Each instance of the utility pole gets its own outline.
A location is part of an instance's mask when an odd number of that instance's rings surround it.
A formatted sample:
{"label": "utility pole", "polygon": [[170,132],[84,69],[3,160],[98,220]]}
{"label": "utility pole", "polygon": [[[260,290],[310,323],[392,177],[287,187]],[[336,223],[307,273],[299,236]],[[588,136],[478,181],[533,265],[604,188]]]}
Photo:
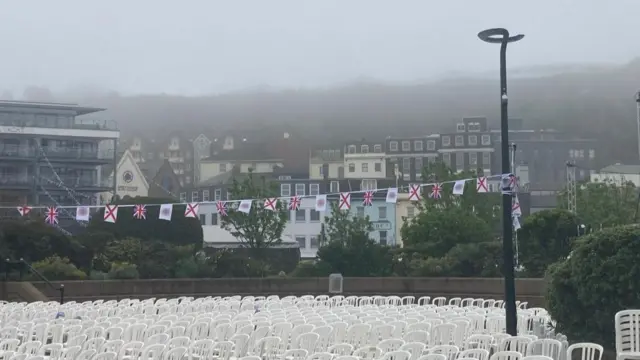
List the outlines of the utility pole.
{"label": "utility pole", "polygon": [[576,166],[574,162],[568,161],[566,164],[566,172],[567,182],[566,186],[567,190],[567,209],[574,214],[577,214],[577,210],[576,199],[577,195],[576,188]]}

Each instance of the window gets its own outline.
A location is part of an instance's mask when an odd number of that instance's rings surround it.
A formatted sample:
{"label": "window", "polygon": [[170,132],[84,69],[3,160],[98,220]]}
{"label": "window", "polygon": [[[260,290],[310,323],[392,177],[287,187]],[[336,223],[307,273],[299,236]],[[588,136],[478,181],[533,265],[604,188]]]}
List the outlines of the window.
{"label": "window", "polygon": [[589,157],[590,159],[594,159],[595,157],[595,151],[594,149],[590,149],[589,152]]}
{"label": "window", "polygon": [[455,146],[463,146],[464,144],[464,137],[462,135],[458,135],[456,136],[455,137]]}
{"label": "window", "polygon": [[414,150],[417,151],[423,151],[423,141],[421,140],[417,140],[415,141],[414,142]]}
{"label": "window", "polygon": [[419,157],[414,159],[415,170],[416,174],[421,174],[423,166],[423,158]]}
{"label": "window", "polygon": [[316,209],[311,209],[310,212],[310,221],[313,222],[319,222],[320,220],[320,212],[315,210]]}
{"label": "window", "polygon": [[200,214],[202,215],[199,215],[200,222],[202,226],[206,225],[206,215],[204,214]]}
{"label": "window", "polygon": [[483,168],[486,169],[490,169],[491,161],[491,153],[489,152],[483,152],[482,157]]}
{"label": "window", "polygon": [[281,175],[277,177],[279,178],[277,179],[282,180],[291,180],[291,176],[287,175]]}
{"label": "window", "polygon": [[379,231],[379,241],[380,245],[387,245],[387,231]]}
{"label": "window", "polygon": [[219,165],[219,172],[222,173],[227,172],[227,164],[223,163],[222,163],[220,164]]}
{"label": "window", "polygon": [[382,220],[387,218],[387,210],[386,206],[383,206],[378,208],[378,218]]}
{"label": "window", "polygon": [[199,195],[198,191],[192,191],[191,200],[193,202],[198,202],[199,200]]}
{"label": "window", "polygon": [[574,150],[572,149],[570,150],[569,151],[569,156],[570,158],[574,158],[575,156]]}
{"label": "window", "polygon": [[408,206],[407,209],[407,218],[413,218],[415,215],[415,207],[411,206]]}
{"label": "window", "polygon": [[298,196],[304,196],[305,194],[306,187],[305,184],[295,184],[295,195]]}
{"label": "window", "polygon": [[445,146],[450,146],[450,136],[443,136],[442,139],[442,145]]}
{"label": "window", "polygon": [[320,165],[322,166],[319,166],[319,174],[320,176],[324,176],[324,165]]}
{"label": "window", "polygon": [[309,193],[309,195],[319,195],[320,191],[319,190],[319,184],[310,184]]}
{"label": "window", "polygon": [[186,192],[181,192],[179,198],[180,198],[180,202],[182,203],[186,203]]}
{"label": "window", "polygon": [[368,190],[376,190],[377,188],[377,183],[376,179],[364,179],[361,181],[361,185],[360,189],[365,191]]}
{"label": "window", "polygon": [[451,167],[451,154],[449,153],[443,153],[442,155],[443,159],[443,163],[448,167]]}
{"label": "window", "polygon": [[298,244],[300,249],[306,249],[306,237],[304,236],[295,236],[296,241]]}
{"label": "window", "polygon": [[364,218],[365,214],[365,210],[364,207],[360,206],[359,205],[356,209],[357,216],[360,218]]}
{"label": "window", "polygon": [[228,188],[226,191],[226,200],[232,200],[232,194],[230,190]]}
{"label": "window", "polygon": [[410,141],[402,141],[402,151],[410,151],[411,149],[411,145]]}
{"label": "window", "polygon": [[291,195],[291,184],[281,184],[281,196],[284,197],[290,197]]}
{"label": "window", "polygon": [[464,170],[464,154],[463,152],[460,152],[456,153],[456,169],[457,171],[461,171]]}
{"label": "window", "polygon": [[191,184],[191,178],[190,176],[186,176],[185,181],[187,184]]}
{"label": "window", "polygon": [[482,135],[481,138],[482,145],[488,146],[486,145],[491,145],[491,136],[487,134],[486,135]]}
{"label": "window", "polygon": [[398,142],[396,141],[391,141],[389,144],[389,150],[392,151],[398,151]]}
{"label": "window", "polygon": [[476,146],[477,144],[477,135],[469,135],[468,140],[468,144],[471,146]]}
{"label": "window", "polygon": [[347,148],[347,153],[350,154],[355,154],[356,152],[356,146],[354,145],[349,145]]}
{"label": "window", "polygon": [[214,200],[216,201],[220,201],[221,199],[221,189],[215,189],[214,194]]}
{"label": "window", "polygon": [[381,169],[381,163],[375,163],[374,166],[374,170],[375,172],[379,172],[383,171]]}
{"label": "window", "polygon": [[427,150],[432,151],[434,151],[436,148],[436,141],[434,140],[427,140]]}
{"label": "window", "polygon": [[469,154],[469,164],[472,165],[477,165],[478,163],[478,159],[477,154],[476,152],[472,152],[470,153]]}
{"label": "window", "polygon": [[295,221],[301,223],[307,222],[306,221],[306,211],[305,209],[295,210]]}
{"label": "window", "polygon": [[211,216],[211,225],[218,225],[218,214],[216,213],[212,213]]}
{"label": "window", "polygon": [[406,173],[410,171],[410,158],[403,158],[402,161],[402,168],[404,173]]}
{"label": "window", "polygon": [[351,163],[349,165],[348,163],[349,172],[351,173],[355,172],[355,164]]}
{"label": "window", "polygon": [[374,153],[381,153],[382,151],[382,145],[378,144],[377,144],[375,145],[374,146]]}
{"label": "window", "polygon": [[465,124],[463,123],[458,123],[456,127],[456,131],[459,132],[464,132],[465,130]]}
{"label": "window", "polygon": [[368,163],[362,163],[361,166],[362,172],[368,172]]}
{"label": "window", "polygon": [[315,249],[319,247],[318,236],[313,235],[311,236],[310,237],[310,248]]}
{"label": "window", "polygon": [[209,190],[203,190],[202,201],[204,202],[208,202],[210,197],[210,195]]}
{"label": "window", "polygon": [[369,153],[369,146],[367,145],[361,145],[361,153]]}
{"label": "window", "polygon": [[330,193],[338,193],[340,191],[339,182],[337,181],[331,181],[330,184]]}
{"label": "window", "polygon": [[584,158],[584,150],[580,150],[578,152],[578,156],[576,157],[582,158],[580,159]]}

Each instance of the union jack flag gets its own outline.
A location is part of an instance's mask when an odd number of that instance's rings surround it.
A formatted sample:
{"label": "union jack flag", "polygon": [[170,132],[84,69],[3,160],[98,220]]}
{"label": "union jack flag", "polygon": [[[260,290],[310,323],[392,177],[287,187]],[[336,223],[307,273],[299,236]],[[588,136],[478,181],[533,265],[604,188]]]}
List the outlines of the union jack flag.
{"label": "union jack flag", "polygon": [[135,205],[134,207],[133,216],[137,219],[146,219],[146,211],[147,213],[146,206],[144,205]]}
{"label": "union jack flag", "polygon": [[216,204],[216,208],[219,215],[223,216],[227,216],[227,212],[226,203],[221,201],[218,201]]}
{"label": "union jack flag", "polygon": [[58,209],[55,207],[48,207],[46,213],[45,222],[52,225],[57,224],[58,224]]}
{"label": "union jack flag", "polygon": [[430,197],[436,199],[437,199],[441,198],[442,192],[442,186],[439,184],[434,184],[432,187],[432,192],[431,190]]}
{"label": "union jack flag", "polygon": [[364,193],[363,204],[365,206],[372,206],[373,194],[375,193],[372,191],[367,191]]}
{"label": "union jack flag", "polygon": [[300,197],[296,196],[295,196],[290,199],[288,210],[298,210],[300,206],[301,201]]}

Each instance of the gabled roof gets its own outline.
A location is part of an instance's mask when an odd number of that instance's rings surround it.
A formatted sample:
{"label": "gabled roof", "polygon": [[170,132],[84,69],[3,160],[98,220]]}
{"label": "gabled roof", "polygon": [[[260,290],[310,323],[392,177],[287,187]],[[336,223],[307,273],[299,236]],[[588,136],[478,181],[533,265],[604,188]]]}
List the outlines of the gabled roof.
{"label": "gabled roof", "polygon": [[116,167],[115,171],[111,171],[111,177],[114,177],[123,164],[128,160],[133,164],[133,168],[137,175],[139,179],[141,179],[144,185],[148,190],[149,184],[146,179],[146,178],[136,162],[128,149],[123,153]]}
{"label": "gabled roof", "polygon": [[610,165],[600,170],[599,172],[605,174],[640,174],[640,165],[626,165],[617,163],[619,164]]}

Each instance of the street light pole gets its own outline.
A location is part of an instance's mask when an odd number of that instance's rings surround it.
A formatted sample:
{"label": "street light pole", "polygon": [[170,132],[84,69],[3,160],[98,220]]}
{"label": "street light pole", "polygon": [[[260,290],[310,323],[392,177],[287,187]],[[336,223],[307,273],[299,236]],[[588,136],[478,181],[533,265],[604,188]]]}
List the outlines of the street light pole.
{"label": "street light pole", "polygon": [[[512,220],[512,194],[504,191],[502,196],[503,254],[503,269],[505,285],[505,291],[506,329],[509,334],[513,336],[517,336],[517,323],[515,287],[514,260]],[[500,50],[500,77],[501,119],[501,143],[502,165],[502,174],[511,174],[509,154],[510,146],[508,136],[508,106],[507,83],[506,60],[506,52],[508,43],[519,41],[525,36],[523,35],[510,36],[508,30],[501,28],[492,28],[478,33],[478,37],[483,41],[490,43],[497,43],[501,45]]]}
{"label": "street light pole", "polygon": [[636,101],[637,113],[637,130],[638,134],[637,135],[638,145],[638,149],[639,161],[640,159],[640,91],[638,91],[635,97]]}

